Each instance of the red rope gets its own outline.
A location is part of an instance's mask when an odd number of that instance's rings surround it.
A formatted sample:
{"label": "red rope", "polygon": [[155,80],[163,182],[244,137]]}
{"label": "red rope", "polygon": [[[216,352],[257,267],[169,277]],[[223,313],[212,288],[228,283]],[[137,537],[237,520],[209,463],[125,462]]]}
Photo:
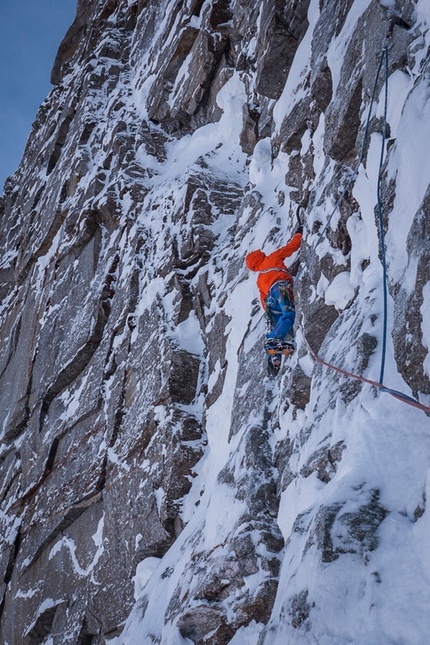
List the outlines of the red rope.
{"label": "red rope", "polygon": [[306,345],[314,360],[346,376],[374,386],[381,390],[390,394],[401,401],[419,409],[430,415],[430,407],[424,405],[402,393],[391,389],[382,384],[344,370],[325,361],[319,357],[317,355],[310,346],[307,340],[303,329],[300,324],[300,328]]}

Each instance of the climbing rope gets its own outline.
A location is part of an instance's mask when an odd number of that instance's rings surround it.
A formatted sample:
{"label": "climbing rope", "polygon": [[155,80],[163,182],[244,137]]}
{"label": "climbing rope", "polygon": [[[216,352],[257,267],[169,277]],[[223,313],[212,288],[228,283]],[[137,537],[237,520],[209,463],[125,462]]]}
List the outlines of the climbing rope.
{"label": "climbing rope", "polygon": [[379,162],[377,186],[377,206],[382,268],[383,272],[383,325],[381,359],[379,382],[370,380],[337,367],[319,358],[311,348],[307,340],[302,327],[300,326],[304,340],[310,353],[316,361],[330,368],[351,378],[370,384],[404,402],[425,412],[430,415],[430,407],[424,405],[408,395],[383,385],[385,366],[387,338],[388,307],[387,302],[387,279],[385,241],[382,210],[381,189],[382,172],[384,160],[387,126],[389,65],[388,60],[388,51],[395,24],[399,24],[404,27],[409,28],[406,23],[402,24],[393,19],[387,32],[376,75],[371,99],[358,163],[336,203],[310,254],[295,278],[294,285],[299,280],[314,254],[317,247],[321,241],[331,221],[347,191],[357,176],[361,164],[363,160],[369,132],[369,127],[379,79],[382,67],[385,66],[385,76],[384,85],[385,91],[381,149]]}
{"label": "climbing rope", "polygon": [[377,387],[380,391],[385,392],[402,401],[407,404],[417,408],[430,415],[430,407],[422,404],[411,397],[399,391],[387,387],[381,383],[360,376],[338,367],[320,358],[312,349],[307,340],[301,325],[299,325],[307,348],[315,361],[344,375],[354,379],[371,385]]}

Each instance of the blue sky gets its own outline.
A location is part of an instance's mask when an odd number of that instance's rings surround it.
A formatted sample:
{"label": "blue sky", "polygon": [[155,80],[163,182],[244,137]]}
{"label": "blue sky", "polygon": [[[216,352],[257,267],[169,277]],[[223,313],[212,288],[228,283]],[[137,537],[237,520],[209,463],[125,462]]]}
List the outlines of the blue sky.
{"label": "blue sky", "polygon": [[75,16],[77,0],[0,0],[0,195],[2,191],[5,179],[17,169],[38,108],[52,87],[49,80],[51,70],[59,44]]}

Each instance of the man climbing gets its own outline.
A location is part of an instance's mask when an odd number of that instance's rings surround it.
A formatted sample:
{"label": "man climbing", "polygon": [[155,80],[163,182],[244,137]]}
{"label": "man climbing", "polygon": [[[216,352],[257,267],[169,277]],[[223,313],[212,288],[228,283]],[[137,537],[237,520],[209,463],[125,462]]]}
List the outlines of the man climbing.
{"label": "man climbing", "polygon": [[299,249],[302,239],[303,227],[299,219],[299,225],[293,238],[284,246],[267,256],[260,249],[249,253],[246,258],[246,266],[251,270],[259,273],[257,283],[260,293],[261,302],[265,313],[267,328],[265,347],[267,353],[269,374],[277,374],[281,365],[282,354],[288,355],[293,353],[296,347],[293,327],[295,320],[295,310],[293,294],[293,280],[283,261]]}

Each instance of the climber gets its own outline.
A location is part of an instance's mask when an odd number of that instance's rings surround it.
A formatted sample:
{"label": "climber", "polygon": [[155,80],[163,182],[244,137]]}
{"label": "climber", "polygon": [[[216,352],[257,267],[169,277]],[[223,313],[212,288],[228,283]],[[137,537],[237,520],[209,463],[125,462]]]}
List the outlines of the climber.
{"label": "climber", "polygon": [[270,375],[278,372],[281,365],[282,354],[288,355],[293,353],[295,349],[295,340],[293,327],[295,320],[295,310],[292,286],[292,278],[283,261],[299,249],[302,240],[303,226],[299,218],[299,224],[295,234],[289,242],[284,246],[267,256],[260,250],[253,251],[246,256],[246,265],[248,269],[259,273],[257,283],[260,293],[260,298],[265,314],[267,329],[265,347],[268,359],[268,369]]}

